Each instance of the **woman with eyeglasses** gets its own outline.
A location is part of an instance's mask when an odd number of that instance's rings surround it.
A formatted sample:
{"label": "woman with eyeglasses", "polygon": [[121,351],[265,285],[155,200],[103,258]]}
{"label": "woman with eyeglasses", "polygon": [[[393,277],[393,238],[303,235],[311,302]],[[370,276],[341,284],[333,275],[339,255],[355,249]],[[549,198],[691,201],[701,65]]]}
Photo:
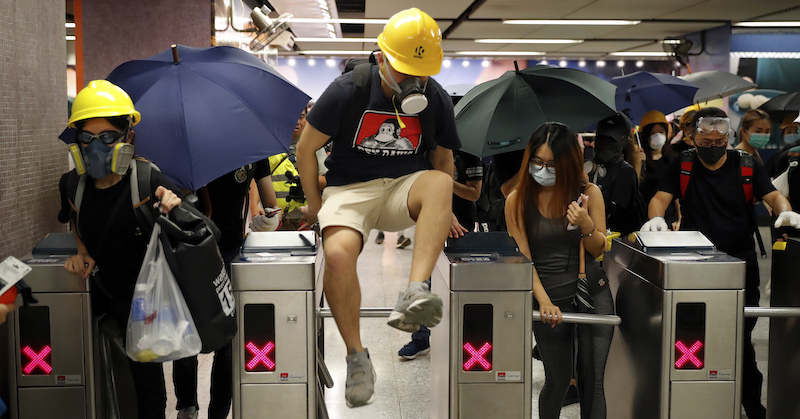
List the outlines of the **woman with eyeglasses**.
{"label": "woman with eyeglasses", "polygon": [[[545,383],[539,397],[539,416],[543,419],[557,419],[573,374],[575,325],[562,323],[562,312],[577,312],[579,257],[581,240],[585,249],[585,275],[591,279],[588,290],[595,308],[601,311],[614,310],[610,292],[599,264],[595,258],[602,254],[606,241],[604,233],[606,229],[603,196],[598,187],[588,182],[587,176],[583,170],[583,158],[576,134],[565,125],[551,121],[539,127],[533,134],[524,153],[523,164],[517,176],[518,182],[506,200],[505,213],[508,230],[522,253],[533,261],[535,265],[533,283],[534,307],[540,311],[541,322],[534,322],[534,334],[545,370]],[[592,418],[605,418],[605,401],[602,389],[604,368],[614,328],[591,336],[578,330],[578,341],[596,348],[584,351],[593,355],[594,385],[588,391],[591,395],[591,407],[582,404],[582,412],[593,411]]]}
{"label": "woman with eyeglasses", "polygon": [[[61,179],[62,208],[59,214],[59,221],[71,223],[79,252],[66,261],[64,268],[86,280],[97,267],[92,288],[92,301],[95,314],[104,312],[125,330],[131,306],[135,283],[142,264],[150,236],[147,232],[151,227],[141,225],[133,209],[129,168],[132,162],[134,133],[132,127],[138,123],[141,117],[126,92],[106,80],[96,80],[89,83],[75,98],[68,126],[76,129],[76,143],[70,146],[77,169]],[[161,419],[165,418],[166,394],[162,363],[141,363],[128,360],[136,391],[139,419]],[[151,185],[155,186],[150,192],[160,203],[160,211],[165,214],[181,204],[181,199],[173,191],[177,190],[160,171],[152,170]],[[77,184],[80,176],[86,181],[80,204],[75,204],[76,196],[70,196],[73,181]],[[154,205],[151,201],[142,205]]]}
{"label": "woman with eyeglasses", "polygon": [[764,111],[759,109],[749,109],[743,116],[738,134],[739,143],[734,149],[745,151],[754,156],[754,158],[763,164],[763,161],[758,150],[766,145],[770,140],[771,124],[770,116]]}

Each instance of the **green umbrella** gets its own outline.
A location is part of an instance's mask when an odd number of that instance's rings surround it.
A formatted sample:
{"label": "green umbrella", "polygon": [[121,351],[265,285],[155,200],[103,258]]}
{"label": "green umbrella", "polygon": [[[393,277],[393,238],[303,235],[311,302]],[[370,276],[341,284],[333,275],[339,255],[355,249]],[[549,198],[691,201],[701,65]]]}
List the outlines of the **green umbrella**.
{"label": "green umbrella", "polygon": [[523,70],[509,71],[498,78],[481,84],[469,91],[455,107],[457,129],[462,142],[462,151],[481,157],[524,149],[532,133],[543,123],[553,121],[562,122],[576,131],[580,131],[602,119],[615,113],[615,98],[616,86],[588,73],[579,70],[538,65]]}

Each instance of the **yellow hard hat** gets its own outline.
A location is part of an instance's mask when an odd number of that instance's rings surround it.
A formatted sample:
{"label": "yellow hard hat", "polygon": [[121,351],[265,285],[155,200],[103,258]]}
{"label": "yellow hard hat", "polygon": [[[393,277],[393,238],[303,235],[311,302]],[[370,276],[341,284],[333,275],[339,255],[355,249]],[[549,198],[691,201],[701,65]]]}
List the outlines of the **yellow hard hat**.
{"label": "yellow hard hat", "polygon": [[73,102],[72,111],[67,127],[75,128],[75,123],[81,121],[96,118],[107,118],[123,116],[127,116],[132,118],[132,124],[135,125],[141,120],[141,114],[135,110],[132,100],[124,90],[117,86],[106,80],[95,80],[88,83],[86,87],[80,91]]}
{"label": "yellow hard hat", "polygon": [[434,19],[424,12],[416,8],[412,8],[398,12],[392,16],[382,32],[378,37],[378,45],[394,69],[402,73],[414,76],[431,76],[439,73],[443,56],[441,31]]}
{"label": "yellow hard hat", "polygon": [[667,125],[669,124],[664,114],[658,111],[652,110],[643,115],[639,125],[644,128],[646,126],[651,124],[660,123]]}

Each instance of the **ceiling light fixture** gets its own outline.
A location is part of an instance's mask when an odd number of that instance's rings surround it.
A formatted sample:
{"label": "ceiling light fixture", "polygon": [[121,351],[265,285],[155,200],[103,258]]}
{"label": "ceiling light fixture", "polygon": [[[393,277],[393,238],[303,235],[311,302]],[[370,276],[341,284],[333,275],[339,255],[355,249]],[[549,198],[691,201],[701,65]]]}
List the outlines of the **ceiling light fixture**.
{"label": "ceiling light fixture", "polygon": [[72,35],[66,35],[65,37],[66,41],[74,41],[76,40],[76,36]]}
{"label": "ceiling light fixture", "polygon": [[376,43],[378,38],[357,37],[359,38],[340,38],[318,37],[297,37],[299,38],[294,38],[295,42],[325,42],[329,43],[332,42],[355,43]]}
{"label": "ceiling light fixture", "polygon": [[604,60],[600,60],[596,61],[596,66],[600,68],[601,68],[605,67],[606,63]]}
{"label": "ceiling light fixture", "polygon": [[610,26],[615,26],[636,25],[642,22],[639,20],[608,20],[610,19],[602,20],[598,19],[584,20],[571,20],[567,19],[561,20],[555,20],[541,19],[537,20],[525,19],[511,19],[502,21],[503,24],[535,25],[587,25]]}
{"label": "ceiling light fixture", "polygon": [[634,57],[668,57],[675,55],[671,52],[655,51],[639,51],[641,52],[633,51],[626,51],[622,52],[613,52],[608,54],[613,56]]}
{"label": "ceiling light fixture", "polygon": [[368,55],[372,53],[372,51],[345,50],[312,50],[304,51],[300,50],[302,51],[297,51],[298,54],[307,55],[313,55],[336,56],[364,55]]}
{"label": "ceiling light fixture", "polygon": [[800,27],[800,21],[746,21],[744,22],[740,22],[733,24],[733,26],[742,27]]}
{"label": "ceiling light fixture", "polygon": [[581,39],[496,39],[490,38],[488,39],[475,39],[474,42],[479,43],[486,43],[501,44],[505,43],[510,44],[570,44],[581,43],[585,41]]}
{"label": "ceiling light fixture", "polygon": [[529,56],[544,55],[544,52],[524,51],[458,51],[453,54],[458,55],[467,55],[490,56]]}
{"label": "ceiling light fixture", "polygon": [[76,23],[72,22],[66,22],[65,24],[65,28],[76,28]]}

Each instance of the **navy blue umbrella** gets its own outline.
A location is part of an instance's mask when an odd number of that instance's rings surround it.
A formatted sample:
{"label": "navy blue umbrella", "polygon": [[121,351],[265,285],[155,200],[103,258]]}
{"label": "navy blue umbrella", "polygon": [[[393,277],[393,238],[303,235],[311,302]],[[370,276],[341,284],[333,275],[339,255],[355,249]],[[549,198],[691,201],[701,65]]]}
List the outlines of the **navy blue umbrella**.
{"label": "navy blue umbrella", "polygon": [[310,98],[262,60],[240,49],[224,46],[208,48],[195,48],[178,45],[150,58],[126,62],[111,72],[107,79],[128,92],[143,120],[134,128],[137,154],[154,162],[179,187],[196,190],[216,178],[237,168],[288,150],[292,134],[298,119]]}
{"label": "navy blue umbrella", "polygon": [[627,115],[634,124],[638,124],[642,116],[649,111],[654,110],[667,114],[691,105],[699,87],[677,77],[665,74],[640,71],[628,75],[615,77],[608,81],[617,86],[615,97],[616,108]]}

